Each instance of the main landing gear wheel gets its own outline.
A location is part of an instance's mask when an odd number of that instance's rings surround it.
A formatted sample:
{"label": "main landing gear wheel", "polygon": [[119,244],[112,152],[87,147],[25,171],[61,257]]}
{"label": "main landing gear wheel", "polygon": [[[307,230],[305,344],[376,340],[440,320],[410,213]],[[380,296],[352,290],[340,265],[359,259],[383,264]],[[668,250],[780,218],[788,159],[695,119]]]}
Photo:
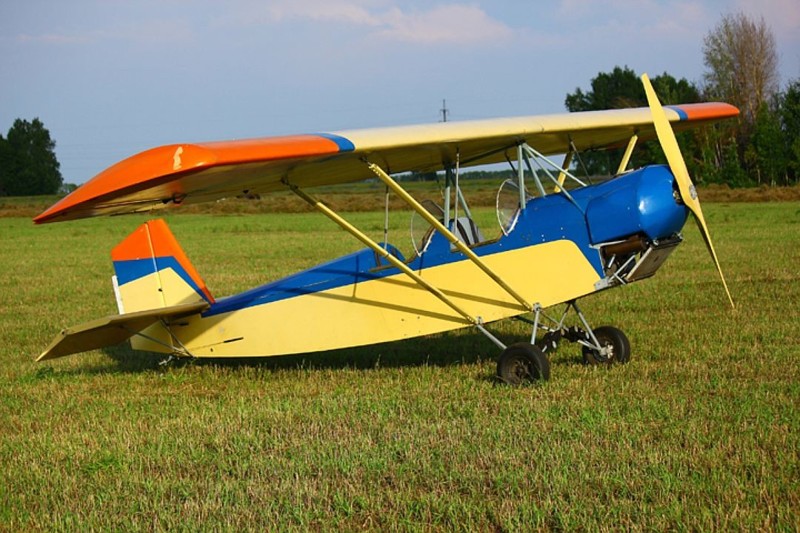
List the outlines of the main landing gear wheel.
{"label": "main landing gear wheel", "polygon": [[585,346],[583,348],[583,355],[584,363],[591,365],[622,363],[627,363],[630,359],[630,344],[628,339],[624,333],[617,328],[610,326],[602,326],[593,330],[593,332],[603,350],[601,351]]}
{"label": "main landing gear wheel", "polygon": [[529,381],[548,380],[550,376],[550,366],[547,358],[539,347],[522,342],[507,347],[500,356],[497,366],[497,376],[508,385],[517,386]]}

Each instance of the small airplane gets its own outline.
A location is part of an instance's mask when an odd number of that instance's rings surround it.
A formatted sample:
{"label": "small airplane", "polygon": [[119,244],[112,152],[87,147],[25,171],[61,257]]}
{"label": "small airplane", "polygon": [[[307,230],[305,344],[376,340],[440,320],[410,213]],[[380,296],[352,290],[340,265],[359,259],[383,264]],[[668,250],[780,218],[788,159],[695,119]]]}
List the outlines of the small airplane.
{"label": "small airplane", "polygon": [[[682,241],[681,230],[692,212],[732,304],[698,199],[673,133],[739,115],[736,108],[722,102],[661,106],[646,74],[642,76],[649,107],[398,127],[235,141],[162,146],[137,154],[110,167],[33,219],[39,224],[102,215],[144,212],[244,195],[262,195],[281,190],[295,193],[362,243],[367,248],[233,296],[215,299],[162,219],[145,222],[112,250],[114,291],[120,313],[62,331],[37,360],[41,361],[131,341],[132,348],[190,358],[261,357],[317,352],[394,341],[470,327],[478,330],[500,349],[496,375],[510,385],[550,378],[548,354],[564,340],[579,343],[586,364],[626,363],[630,357],[630,344],[623,331],[611,326],[592,328],[576,302],[582,297],[651,277]],[[412,208],[413,252],[406,258],[395,245],[374,240],[309,192],[309,188],[376,178]],[[497,195],[498,236],[487,240],[474,220],[458,180],[460,168],[506,161],[514,168],[514,178],[502,183]],[[627,147],[613,179],[586,185],[568,169],[580,151]],[[412,171],[430,171],[445,169],[443,205],[414,199],[392,175]],[[632,152],[638,140],[656,139],[660,142],[669,164],[627,170]],[[530,341],[506,345],[488,330],[490,324],[514,316],[532,325]],[[559,317],[548,316],[544,309],[564,305]],[[547,156],[567,154],[560,165]],[[571,311],[578,325],[566,326]],[[525,185],[533,183],[533,196]]]}

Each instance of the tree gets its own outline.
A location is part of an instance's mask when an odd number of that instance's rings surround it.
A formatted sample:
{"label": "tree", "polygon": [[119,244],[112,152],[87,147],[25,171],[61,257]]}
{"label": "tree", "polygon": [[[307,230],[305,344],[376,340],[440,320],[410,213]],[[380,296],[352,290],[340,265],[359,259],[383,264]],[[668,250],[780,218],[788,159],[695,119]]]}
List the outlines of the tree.
{"label": "tree", "polygon": [[610,74],[601,72],[591,80],[591,91],[584,93],[580,88],[576,88],[576,93],[566,95],[565,105],[570,112],[636,107],[645,97],[640,81],[634,71],[627,67],[621,68],[617,65]]}
{"label": "tree", "polygon": [[[787,184],[787,144],[781,126],[779,114],[764,102],[758,112],[757,118],[753,128],[753,132],[745,152],[745,159],[749,168],[753,169],[758,184],[781,185]],[[774,102],[779,103],[777,97]]]}
{"label": "tree", "polygon": [[6,184],[9,178],[12,165],[12,151],[6,139],[0,134],[0,196],[4,196],[8,194],[6,191]]}
{"label": "tree", "polygon": [[[574,93],[566,95],[565,106],[572,112],[647,106],[647,101],[641,80],[634,71],[627,67],[621,68],[617,66],[609,73],[600,73],[591,80],[591,90],[585,93],[578,87]],[[663,104],[692,103],[700,101],[700,94],[697,88],[684,78],[677,80],[666,72],[653,78],[652,82]],[[620,149],[581,154],[581,158],[589,174],[608,175],[616,171],[624,150]],[[635,150],[630,164],[635,167],[654,162],[665,162],[664,156],[657,142],[648,142],[641,145]],[[696,150],[691,133],[678,134],[679,143],[684,153],[693,154]],[[695,169],[690,156],[687,160],[690,172]]]}
{"label": "tree", "polygon": [[748,177],[740,165],[736,139],[734,134],[736,130],[723,123],[692,130],[696,148],[693,159],[695,170],[692,174],[693,179],[699,184],[720,183],[731,185],[747,185]]}
{"label": "tree", "polygon": [[437,173],[435,171],[427,172],[411,171],[407,179],[410,181],[436,181],[437,177]]}
{"label": "tree", "polygon": [[51,138],[49,132],[37,117],[31,123],[26,120],[17,119],[9,130],[6,139],[0,143],[0,192],[7,195],[20,196],[47,194],[57,194],[63,181],[60,171],[60,166],[55,155],[55,143]]}
{"label": "tree", "polygon": [[786,90],[781,96],[780,117],[782,130],[787,147],[787,170],[790,181],[797,182],[800,178],[800,80],[795,80],[789,84]]}
{"label": "tree", "polygon": [[705,36],[703,50],[704,62],[708,70],[704,75],[706,97],[720,99],[739,107],[745,128],[743,133],[747,136],[752,131],[762,104],[774,96],[778,89],[777,56],[775,38],[762,17],[757,23],[742,13],[725,15],[717,26]]}
{"label": "tree", "polygon": [[71,183],[63,183],[59,189],[58,193],[59,195],[63,195],[65,196],[73,192],[79,187],[77,184]]}
{"label": "tree", "polygon": [[[773,160],[768,160],[768,155],[758,153],[768,150],[773,154],[777,153],[776,137],[775,106],[769,107],[768,103],[773,102],[778,89],[777,54],[774,36],[762,17],[757,23],[742,13],[724,15],[719,24],[705,36],[703,48],[704,62],[708,70],[704,74],[704,98],[727,101],[740,109],[738,124],[728,122],[719,128],[725,130],[719,138],[736,140],[738,161],[741,168],[732,176],[733,167],[728,150],[718,146],[712,150],[724,155],[727,172],[721,175],[723,182],[745,185],[754,183],[753,176],[760,182],[768,175],[769,180],[778,173]],[[759,120],[761,112],[768,114]]]}

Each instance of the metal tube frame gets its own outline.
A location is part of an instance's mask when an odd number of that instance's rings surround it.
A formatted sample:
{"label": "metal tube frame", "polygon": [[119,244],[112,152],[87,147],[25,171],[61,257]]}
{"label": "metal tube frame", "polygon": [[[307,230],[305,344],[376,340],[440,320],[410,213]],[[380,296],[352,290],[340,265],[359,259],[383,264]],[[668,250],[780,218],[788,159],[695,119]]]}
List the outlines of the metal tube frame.
{"label": "metal tube frame", "polygon": [[121,326],[124,330],[131,334],[131,337],[138,336],[144,339],[169,349],[170,349],[173,356],[196,358],[173,333],[165,320],[161,319],[159,322],[165,329],[170,336],[171,339],[177,343],[179,347],[169,344],[149,335],[145,334],[140,331],[135,331],[123,324]]}
{"label": "metal tube frame", "polygon": [[582,340],[578,340],[577,343],[599,351],[604,357],[606,349],[601,346],[583,313],[578,306],[576,301],[572,301],[567,304],[572,306],[584,327],[593,344]]}
{"label": "metal tube frame", "polygon": [[444,204],[443,208],[444,214],[443,220],[445,225],[449,226],[451,218],[450,208],[451,198],[450,186],[452,179],[452,169],[449,165],[445,169],[445,179],[444,200]]}
{"label": "metal tube frame", "polygon": [[[626,285],[628,283],[618,274],[623,271],[627,268],[627,266],[637,259],[635,255],[629,258],[626,262],[621,265],[611,277],[612,280],[615,279],[622,285]],[[613,260],[616,256],[612,257],[612,261]]]}
{"label": "metal tube frame", "polygon": [[388,242],[389,240],[388,236],[389,228],[389,212],[390,192],[388,187],[386,187],[385,194],[385,201],[384,224],[384,230],[383,228],[384,236],[384,249],[388,249]]}
{"label": "metal tube frame", "polygon": [[517,156],[517,167],[519,194],[519,207],[523,212],[526,208],[526,200],[525,187],[524,170],[522,166],[523,154],[523,150],[521,145],[518,145]]}
{"label": "metal tube frame", "polygon": [[[523,146],[525,151],[526,151],[538,161],[545,161],[549,166],[555,170],[557,170],[577,183],[581,186],[586,186],[587,184],[582,181],[573,174],[567,169],[557,164],[532,147],[528,144],[524,142]],[[558,179],[554,178],[545,165],[539,165],[556,183],[558,185]]]}
{"label": "metal tube frame", "polygon": [[[460,178],[460,153],[456,152],[456,158],[455,173],[453,173],[452,167],[447,167],[447,172],[450,177],[448,181],[448,187],[446,191],[448,210],[450,203],[450,196],[449,185],[451,182],[455,185],[454,214],[452,219],[448,218],[450,220],[458,220],[458,207],[461,206],[465,214],[468,218],[472,218],[471,211],[460,187],[459,176]],[[449,220],[445,225],[449,227]]]}
{"label": "metal tube frame", "polygon": [[359,230],[321,202],[293,184],[285,182],[289,189],[304,200],[336,223],[342,228],[371,249],[381,257],[408,276],[419,285],[430,292],[463,318],[468,325],[479,325],[479,320],[473,317],[449,298],[439,289],[426,281],[404,263],[398,259],[365,234]]}
{"label": "metal tube frame", "polygon": [[[570,310],[574,310],[590,340],[577,339],[576,343],[598,351],[604,356],[606,351],[605,347],[601,346],[585,316],[579,307],[576,300],[568,301],[559,320],[554,319],[543,312],[542,308],[538,303],[534,305],[534,318],[532,322],[526,319],[524,321],[533,324],[530,343],[535,344],[539,328],[549,332],[563,330],[566,318]],[[543,324],[542,317],[556,325],[553,326],[547,326]]]}
{"label": "metal tube frame", "polygon": [[379,179],[389,186],[393,191],[439,232],[459,251],[518,302],[524,311],[533,311],[533,306],[491,269],[468,247],[460,240],[446,227],[430,213],[394,180],[379,166],[373,163],[367,163],[370,170],[377,175]]}
{"label": "metal tube frame", "polygon": [[[584,187],[586,185],[566,170],[561,169],[560,167],[540,153],[526,144],[522,144],[523,148],[529,155],[533,157],[540,169],[544,171],[547,177],[552,181],[559,193],[563,193],[568,200],[580,211],[585,214],[583,210],[566,189],[560,186],[557,179],[546,166],[542,165],[539,161],[542,160],[548,163]],[[536,173],[532,172],[532,176],[542,190],[540,179]]]}
{"label": "metal tube frame", "polygon": [[[530,173],[538,189],[541,196],[542,197],[546,196],[547,194],[540,180],[536,174],[533,168],[529,157],[527,153],[523,150],[522,152],[523,158]],[[520,147],[521,150],[521,144]]]}
{"label": "metal tube frame", "polygon": [[569,142],[570,150],[574,153],[579,165],[583,170],[584,174],[586,177],[588,184],[591,184],[591,179],[589,179],[589,173],[580,155],[580,152],[571,137],[569,135]]}

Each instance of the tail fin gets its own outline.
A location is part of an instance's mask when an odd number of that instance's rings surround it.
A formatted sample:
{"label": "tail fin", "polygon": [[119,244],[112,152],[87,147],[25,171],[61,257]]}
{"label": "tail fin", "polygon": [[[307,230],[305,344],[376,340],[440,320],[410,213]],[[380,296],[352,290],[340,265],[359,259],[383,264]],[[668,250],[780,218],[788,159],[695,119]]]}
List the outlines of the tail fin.
{"label": "tail fin", "polygon": [[111,253],[115,271],[115,290],[120,313],[128,313],[162,308],[183,304],[194,303],[204,300],[210,304],[214,300],[204,282],[188,259],[164,220],[158,219],[144,223],[113,249]]}

